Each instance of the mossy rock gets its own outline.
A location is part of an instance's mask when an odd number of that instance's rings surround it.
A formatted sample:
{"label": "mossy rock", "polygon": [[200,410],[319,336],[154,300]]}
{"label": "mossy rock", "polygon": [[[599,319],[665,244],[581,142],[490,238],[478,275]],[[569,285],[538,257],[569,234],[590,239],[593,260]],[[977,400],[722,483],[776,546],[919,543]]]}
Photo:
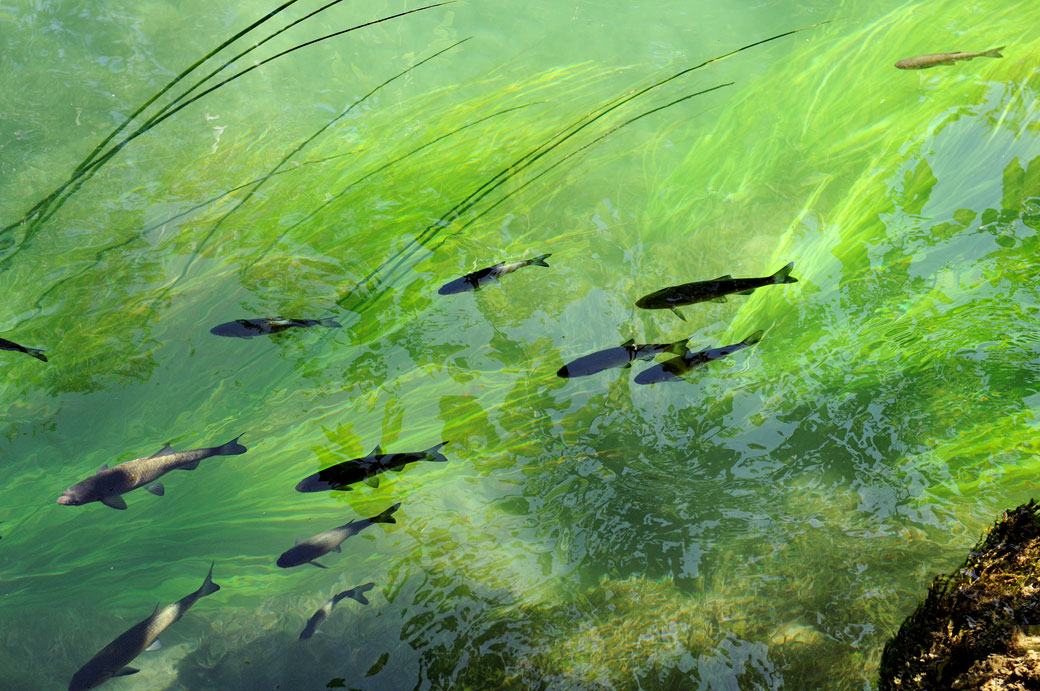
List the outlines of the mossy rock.
{"label": "mossy rock", "polygon": [[1035,500],[1007,512],[972,550],[962,566],[950,575],[937,577],[931,586],[925,602],[904,621],[898,632],[886,645],[882,655],[879,683],[879,691],[914,689],[1040,689],[1040,637],[1034,637],[1040,630],[1040,508]]}

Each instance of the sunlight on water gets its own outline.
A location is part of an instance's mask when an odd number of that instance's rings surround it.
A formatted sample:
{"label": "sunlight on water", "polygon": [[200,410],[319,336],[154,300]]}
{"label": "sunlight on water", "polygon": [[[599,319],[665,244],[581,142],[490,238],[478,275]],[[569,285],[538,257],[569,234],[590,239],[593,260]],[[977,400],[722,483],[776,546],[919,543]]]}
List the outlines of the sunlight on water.
{"label": "sunlight on water", "polygon": [[[1000,511],[1034,496],[1040,360],[1035,272],[1040,199],[1036,10],[1019,3],[873,0],[731,3],[454,3],[412,13],[262,61],[312,39],[421,6],[336,4],[234,61],[225,74],[250,71],[146,131],[85,177],[73,173],[104,136],[187,66],[276,6],[256,0],[229,6],[43,2],[0,8],[0,88],[0,283],[7,297],[0,336],[45,352],[49,363],[3,350],[3,500],[0,512],[0,687],[57,689],[121,631],[199,588],[211,560],[219,586],[132,663],[142,671],[106,682],[111,689],[323,689],[463,688],[870,688],[882,647],[937,573],[950,569]],[[63,490],[99,469],[159,451],[218,446],[241,434],[249,452],[164,476],[165,496],[128,492],[128,510],[54,504]],[[762,341],[673,382],[643,386],[632,381],[650,363],[564,380],[555,371],[582,355],[626,343],[669,343],[689,337],[692,351],[736,343],[760,329]],[[447,463],[418,462],[342,493],[296,493],[301,478],[373,450],[418,451],[444,441]],[[635,308],[635,300],[662,287],[721,276],[767,276],[792,261],[798,282],[681,308],[682,314]],[[395,524],[372,525],[320,560],[327,568],[278,569],[274,561],[295,542],[399,503]],[[322,5],[297,2],[157,101],[124,135],[219,63]],[[279,316],[340,322],[244,340],[209,332],[225,321]],[[438,296],[439,286],[484,267],[548,254],[547,267],[526,266],[479,291]],[[916,72],[895,69],[901,57],[1007,45],[1004,54]],[[311,640],[296,640],[309,616],[338,592],[374,580],[368,605],[342,600]],[[704,64],[739,48],[803,27],[809,28]]]}

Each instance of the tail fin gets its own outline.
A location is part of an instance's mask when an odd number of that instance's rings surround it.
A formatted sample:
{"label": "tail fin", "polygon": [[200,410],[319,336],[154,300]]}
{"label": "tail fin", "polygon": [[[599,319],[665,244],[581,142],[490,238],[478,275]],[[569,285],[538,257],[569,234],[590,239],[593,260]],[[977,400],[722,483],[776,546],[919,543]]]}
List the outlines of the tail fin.
{"label": "tail fin", "polygon": [[396,521],[393,517],[392,514],[400,508],[401,503],[399,502],[378,515],[367,519],[372,523],[396,523]]}
{"label": "tail fin", "polygon": [[45,352],[41,349],[33,348],[25,348],[24,352],[29,355],[44,362],[48,362],[47,357],[42,353]]}
{"label": "tail fin", "polygon": [[1002,46],[983,52],[982,55],[986,57],[997,58],[1002,58],[1003,56],[1001,52],[1006,46]]}
{"label": "tail fin", "polygon": [[239,455],[246,452],[247,448],[237,442],[243,435],[239,435],[238,437],[216,448],[216,455]]}
{"label": "tail fin", "polygon": [[331,318],[323,318],[319,320],[319,325],[329,328],[341,328],[342,326],[340,323]]}
{"label": "tail fin", "polygon": [[447,462],[447,458],[438,451],[450,441],[446,440],[428,449],[424,452],[425,460],[435,462]]}
{"label": "tail fin", "polygon": [[548,254],[544,254],[529,260],[529,264],[539,266],[546,267],[550,267],[544,260],[552,254],[550,253]]}
{"label": "tail fin", "polygon": [[744,339],[741,343],[746,346],[750,346],[759,343],[763,335],[763,330],[757,330]]}
{"label": "tail fin", "polygon": [[793,268],[793,261],[782,268],[772,275],[773,282],[774,284],[793,283],[799,279],[789,276]]}
{"label": "tail fin", "polygon": [[668,345],[666,351],[680,356],[688,352],[688,345],[690,338],[686,338]]}
{"label": "tail fin", "polygon": [[362,594],[375,587],[375,582],[370,582],[342,592],[335,596],[334,601],[337,602],[345,597],[349,597],[364,605],[369,605],[369,600]]}
{"label": "tail fin", "polygon": [[202,585],[198,591],[198,596],[201,597],[214,593],[220,590],[220,586],[212,581],[213,564],[211,561],[211,567]]}

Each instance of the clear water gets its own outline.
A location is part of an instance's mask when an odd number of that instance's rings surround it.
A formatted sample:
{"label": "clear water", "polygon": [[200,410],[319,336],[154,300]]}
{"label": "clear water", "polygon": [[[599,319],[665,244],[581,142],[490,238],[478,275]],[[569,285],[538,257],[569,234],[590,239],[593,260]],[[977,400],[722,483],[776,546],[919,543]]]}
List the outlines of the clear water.
{"label": "clear water", "polygon": [[[127,627],[199,587],[211,560],[221,591],[202,600],[109,689],[320,689],[340,677],[348,688],[857,689],[872,686],[882,646],[937,573],[951,569],[998,512],[1036,495],[1039,349],[1036,262],[1040,218],[1039,5],[998,0],[608,3],[491,1],[448,4],[327,40],[258,67],[134,139],[44,218],[0,234],[0,336],[46,350],[50,363],[1,351],[0,688],[64,689],[75,670]],[[31,1],[0,5],[0,221],[7,226],[61,185],[103,137],[180,71],[276,5],[269,3]],[[58,494],[99,467],[150,454],[168,442],[178,449],[220,444],[241,433],[249,453],[166,476],[166,497],[131,492],[128,511],[55,505]],[[691,339],[699,348],[733,342],[764,328],[763,342],[670,385],[634,386],[635,367],[566,382],[554,374],[568,359],[621,342]],[[320,468],[372,449],[419,450],[448,439],[448,464],[419,464],[346,494],[298,494],[294,483]],[[687,319],[633,308],[637,297],[666,285],[718,276],[768,274],[792,260],[799,283],[684,309]],[[325,560],[330,569],[277,569],[274,558],[301,538],[399,502],[398,524],[370,528]],[[235,61],[228,74],[308,40],[419,5],[341,2]],[[345,328],[298,330],[246,341],[213,337],[208,328],[233,318],[336,316]],[[529,267],[476,294],[437,296],[441,283],[494,262],[552,252],[549,269]],[[924,53],[1006,46],[1005,56],[912,73],[893,69],[896,59]],[[296,642],[306,618],[335,592],[372,579],[371,605],[342,601],[313,640]],[[470,39],[386,84],[305,145],[249,196],[249,186],[377,85],[462,39]],[[826,20],[835,21],[743,51],[639,94],[639,89],[754,41]],[[299,1],[233,46],[243,48],[320,5]],[[199,70],[145,112],[145,118],[207,71]],[[493,180],[501,183],[453,216],[452,209]],[[632,119],[695,92],[732,84]]]}

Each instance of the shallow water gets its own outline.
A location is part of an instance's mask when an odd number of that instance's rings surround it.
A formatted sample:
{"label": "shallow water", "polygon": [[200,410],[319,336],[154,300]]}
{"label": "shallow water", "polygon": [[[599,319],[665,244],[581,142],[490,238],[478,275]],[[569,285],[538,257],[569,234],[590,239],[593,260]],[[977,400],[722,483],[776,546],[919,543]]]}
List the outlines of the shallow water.
{"label": "shallow water", "polygon": [[[205,598],[133,663],[142,672],[106,683],[111,689],[319,689],[339,677],[348,688],[857,689],[872,686],[882,646],[937,573],[951,569],[999,511],[1034,496],[1040,346],[1035,268],[1040,199],[1036,6],[1002,2],[546,2],[460,2],[412,14],[306,47],[255,69],[135,138],[45,214],[0,233],[1,336],[46,351],[49,364],[6,351],[0,420],[0,687],[64,689],[75,671],[127,627],[199,587],[211,560],[220,592]],[[105,135],[183,69],[276,5],[255,0],[214,11],[210,3],[39,2],[0,6],[0,223],[11,224],[63,183]],[[99,468],[158,451],[219,445],[240,434],[249,452],[165,476],[166,496],[130,492],[127,510],[54,504],[61,491]],[[634,385],[640,366],[567,381],[554,375],[562,364],[601,347],[687,338],[698,348],[733,343],[762,328],[762,342],[671,384]],[[636,298],[666,285],[720,276],[769,274],[792,260],[799,283],[682,309],[687,319],[633,307]],[[298,494],[292,487],[307,474],[371,450],[420,451],[446,439],[448,464],[419,463],[346,493]],[[339,3],[234,62],[232,72],[311,39],[420,5]],[[399,502],[398,524],[369,527],[316,568],[278,569],[274,560],[295,541]],[[239,341],[208,332],[227,320],[275,315],[336,318],[343,324]],[[437,287],[471,270],[549,252],[549,268],[527,267],[476,293],[439,297]],[[904,56],[1009,45],[1004,56],[911,73],[891,67]],[[371,580],[370,606],[343,600],[312,640],[296,642],[307,617],[335,592]],[[233,46],[243,48],[321,5],[299,1]],[[737,53],[643,92],[639,90],[739,47],[824,20],[835,20]]]}

